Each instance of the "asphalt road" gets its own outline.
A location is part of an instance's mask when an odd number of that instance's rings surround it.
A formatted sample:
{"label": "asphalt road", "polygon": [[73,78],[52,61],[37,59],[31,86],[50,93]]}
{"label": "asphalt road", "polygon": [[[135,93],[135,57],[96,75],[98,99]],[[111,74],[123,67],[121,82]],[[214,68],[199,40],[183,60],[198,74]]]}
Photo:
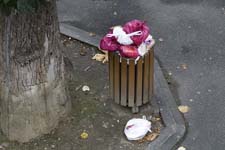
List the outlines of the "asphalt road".
{"label": "asphalt road", "polygon": [[155,49],[157,59],[161,62],[161,66],[171,75],[175,89],[173,89],[174,96],[180,104],[190,106],[190,111],[184,115],[188,125],[188,132],[184,140],[181,144],[189,150],[224,150],[225,144],[225,78],[225,1],[223,0],[142,0],[76,0],[58,0],[58,9],[60,21],[70,24],[90,32],[94,32],[100,35],[104,35],[109,27],[114,25],[121,24],[133,19],[137,19],[146,20],[151,28],[151,33],[157,41]]}

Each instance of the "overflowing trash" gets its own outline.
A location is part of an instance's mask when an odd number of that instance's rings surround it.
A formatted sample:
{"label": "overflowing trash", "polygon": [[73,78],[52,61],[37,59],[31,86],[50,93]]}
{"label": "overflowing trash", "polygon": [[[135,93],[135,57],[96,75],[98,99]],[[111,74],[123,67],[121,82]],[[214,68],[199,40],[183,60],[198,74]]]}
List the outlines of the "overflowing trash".
{"label": "overflowing trash", "polygon": [[147,120],[145,119],[147,118],[140,119],[142,118],[134,118],[130,120],[129,120],[126,125],[124,129],[124,132],[128,140],[139,140],[143,138],[148,132],[151,132],[151,122]]}
{"label": "overflowing trash", "polygon": [[150,44],[151,45],[153,41],[152,35],[151,37],[150,33],[150,29],[149,28],[144,21],[137,20],[133,20],[129,22],[128,22],[123,26],[117,26],[110,28],[109,32],[101,39],[100,44],[100,49],[112,52],[113,51],[118,52],[122,57],[129,58],[138,58],[139,56],[143,56],[148,52]]}

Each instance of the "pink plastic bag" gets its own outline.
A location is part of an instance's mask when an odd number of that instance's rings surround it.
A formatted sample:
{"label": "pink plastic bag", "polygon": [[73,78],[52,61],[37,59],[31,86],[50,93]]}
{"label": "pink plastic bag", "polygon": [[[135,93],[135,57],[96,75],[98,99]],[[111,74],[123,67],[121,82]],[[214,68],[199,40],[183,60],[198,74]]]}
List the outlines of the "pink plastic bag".
{"label": "pink plastic bag", "polygon": [[[120,45],[117,41],[118,40],[114,37],[109,37],[105,36],[101,39],[100,44],[100,49],[110,51],[115,51],[119,49]],[[112,31],[110,31],[109,34],[112,34]]]}
{"label": "pink plastic bag", "polygon": [[127,34],[132,33],[137,31],[141,31],[142,34],[141,35],[137,35],[131,36],[131,38],[136,45],[138,46],[143,42],[145,41],[148,36],[150,32],[150,29],[149,28],[144,21],[137,20],[133,20],[131,21],[126,23],[123,27],[123,29]]}
{"label": "pink plastic bag", "polygon": [[130,58],[137,58],[139,55],[138,50],[136,46],[120,46],[120,51],[119,51],[121,56],[123,57]]}

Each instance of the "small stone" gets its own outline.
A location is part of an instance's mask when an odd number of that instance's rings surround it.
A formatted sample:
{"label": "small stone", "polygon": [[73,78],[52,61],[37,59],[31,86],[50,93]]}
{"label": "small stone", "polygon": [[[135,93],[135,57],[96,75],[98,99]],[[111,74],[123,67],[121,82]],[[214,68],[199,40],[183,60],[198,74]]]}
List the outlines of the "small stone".
{"label": "small stone", "polygon": [[59,137],[58,140],[59,141],[62,139]]}
{"label": "small stone", "polygon": [[159,38],[159,41],[162,42],[165,40],[163,38]]}
{"label": "small stone", "polygon": [[188,26],[189,29],[191,29],[191,26]]}
{"label": "small stone", "polygon": [[116,17],[117,13],[116,10],[115,12],[114,10],[113,15],[115,15]]}
{"label": "small stone", "polygon": [[172,76],[172,72],[169,72],[168,75]]}
{"label": "small stone", "polygon": [[209,60],[212,60],[212,57],[209,57]]}
{"label": "small stone", "polygon": [[55,146],[56,145],[51,145],[51,149],[52,147],[54,150]]}
{"label": "small stone", "polygon": [[112,127],[114,127],[113,123],[111,126]]}
{"label": "small stone", "polygon": [[177,149],[178,150],[186,150],[186,148],[182,146]]}
{"label": "small stone", "polygon": [[121,120],[117,120],[117,123],[121,122],[119,121]]}
{"label": "small stone", "polygon": [[90,90],[89,86],[85,85],[82,87],[82,90],[83,92],[90,91]]}
{"label": "small stone", "polygon": [[190,102],[193,102],[193,99],[189,99]]}
{"label": "small stone", "polygon": [[71,40],[71,37],[67,38],[70,40]]}
{"label": "small stone", "polygon": [[104,128],[108,128],[108,123],[107,122],[103,122],[102,128],[103,127]]}
{"label": "small stone", "polygon": [[212,92],[212,90],[210,89],[208,89],[208,92]]}
{"label": "small stone", "polygon": [[199,95],[202,93],[199,91],[195,92]]}
{"label": "small stone", "polygon": [[44,150],[47,150],[49,148],[45,147]]}

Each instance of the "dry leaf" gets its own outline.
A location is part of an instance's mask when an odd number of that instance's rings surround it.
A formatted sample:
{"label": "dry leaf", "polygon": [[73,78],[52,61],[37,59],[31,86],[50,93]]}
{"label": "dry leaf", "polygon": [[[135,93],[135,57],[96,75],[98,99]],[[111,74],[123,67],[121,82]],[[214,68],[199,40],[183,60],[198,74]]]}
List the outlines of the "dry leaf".
{"label": "dry leaf", "polygon": [[159,135],[158,133],[150,133],[148,134],[143,138],[139,140],[138,139],[138,143],[143,143],[147,141],[150,142],[155,140]]}
{"label": "dry leaf", "polygon": [[187,113],[188,112],[190,108],[187,106],[182,105],[178,107],[179,111],[182,113]]}
{"label": "dry leaf", "polygon": [[186,150],[186,148],[182,146],[177,149],[178,150]]}
{"label": "dry leaf", "polygon": [[151,133],[144,137],[146,139],[146,141],[150,141],[150,142],[155,140],[159,135],[158,133]]}
{"label": "dry leaf", "polygon": [[82,132],[80,136],[82,140],[83,139],[87,139],[88,137],[88,133],[84,131],[85,132]]}
{"label": "dry leaf", "polygon": [[94,54],[96,55],[91,58],[94,60],[99,61],[104,63],[108,61],[108,55],[106,54]]}

